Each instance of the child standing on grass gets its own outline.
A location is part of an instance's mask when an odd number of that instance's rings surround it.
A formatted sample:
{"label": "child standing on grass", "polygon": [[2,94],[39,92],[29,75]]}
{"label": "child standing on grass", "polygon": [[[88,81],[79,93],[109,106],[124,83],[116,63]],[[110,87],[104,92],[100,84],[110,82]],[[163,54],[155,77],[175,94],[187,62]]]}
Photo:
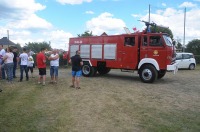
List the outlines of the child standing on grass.
{"label": "child standing on grass", "polygon": [[30,69],[31,72],[31,77],[34,78],[33,73],[33,68],[34,62],[33,58],[29,52],[28,55],[28,63],[27,68],[28,66],[28,73]]}

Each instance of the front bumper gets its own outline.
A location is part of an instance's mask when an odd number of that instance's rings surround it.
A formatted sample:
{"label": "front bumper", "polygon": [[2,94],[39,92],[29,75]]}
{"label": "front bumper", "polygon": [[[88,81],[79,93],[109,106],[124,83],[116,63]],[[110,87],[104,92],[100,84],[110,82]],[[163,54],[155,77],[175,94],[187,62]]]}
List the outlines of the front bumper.
{"label": "front bumper", "polygon": [[175,74],[178,70],[178,63],[177,62],[173,63],[175,64],[167,65],[167,71],[173,71],[174,73]]}

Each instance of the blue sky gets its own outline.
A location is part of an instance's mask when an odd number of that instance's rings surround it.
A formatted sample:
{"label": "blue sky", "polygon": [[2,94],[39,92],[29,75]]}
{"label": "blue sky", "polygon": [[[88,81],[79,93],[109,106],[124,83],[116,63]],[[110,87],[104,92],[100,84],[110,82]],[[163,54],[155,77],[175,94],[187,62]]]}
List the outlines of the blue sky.
{"label": "blue sky", "polygon": [[22,44],[22,46],[26,43],[30,42],[51,41],[51,46],[54,48],[61,48],[67,50],[68,48],[68,42],[70,37],[75,37],[87,30],[92,31],[94,35],[99,35],[104,32],[110,35],[113,34],[121,34],[125,33],[122,27],[128,27],[132,33],[133,32],[132,28],[135,27],[140,31],[144,28],[144,24],[136,20],[144,20],[148,21],[148,15],[149,3],[151,8],[151,20],[160,25],[168,26],[172,31],[174,35],[174,39],[183,43],[183,30],[184,8],[186,7],[187,11],[186,18],[186,43],[194,39],[200,39],[200,0],[129,0],[0,0],[0,38],[7,36],[7,30],[9,30],[10,38],[13,42]]}

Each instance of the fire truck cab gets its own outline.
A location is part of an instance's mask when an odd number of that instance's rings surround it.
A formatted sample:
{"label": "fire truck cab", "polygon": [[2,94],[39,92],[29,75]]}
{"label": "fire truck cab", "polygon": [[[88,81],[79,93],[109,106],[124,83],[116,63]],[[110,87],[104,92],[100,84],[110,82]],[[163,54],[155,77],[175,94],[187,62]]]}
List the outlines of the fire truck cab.
{"label": "fire truck cab", "polygon": [[142,82],[151,83],[158,79],[162,78],[166,73],[166,71],[172,71],[176,72],[178,68],[177,67],[177,63],[175,63],[175,53],[174,46],[171,39],[167,34],[163,33],[151,33],[139,32],[139,33],[105,36],[98,36],[82,37],[70,38],[69,43],[69,57],[71,57],[75,54],[77,50],[80,50],[83,61],[82,72],[83,76],[94,76],[97,72],[100,74],[106,74],[112,69],[120,69],[123,71],[130,71],[137,70]]}

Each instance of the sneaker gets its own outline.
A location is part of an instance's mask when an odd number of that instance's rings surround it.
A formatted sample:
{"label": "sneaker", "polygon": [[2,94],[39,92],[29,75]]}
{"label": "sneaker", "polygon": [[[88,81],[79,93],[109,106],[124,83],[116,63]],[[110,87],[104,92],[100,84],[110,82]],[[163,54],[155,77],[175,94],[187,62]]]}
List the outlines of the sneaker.
{"label": "sneaker", "polygon": [[44,81],[42,85],[45,86],[45,82]]}
{"label": "sneaker", "polygon": [[41,84],[41,82],[38,82],[38,84]]}

